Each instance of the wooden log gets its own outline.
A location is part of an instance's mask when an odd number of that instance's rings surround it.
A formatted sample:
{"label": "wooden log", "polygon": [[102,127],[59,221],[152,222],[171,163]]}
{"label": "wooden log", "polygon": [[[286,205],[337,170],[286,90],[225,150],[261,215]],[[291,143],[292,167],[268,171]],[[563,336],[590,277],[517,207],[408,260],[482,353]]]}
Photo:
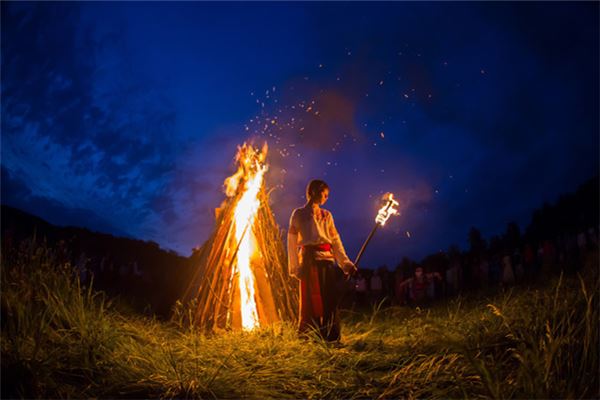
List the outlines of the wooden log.
{"label": "wooden log", "polygon": [[[242,193],[237,193],[233,197],[226,199],[218,210],[214,231],[200,252],[198,269],[185,293],[185,299],[196,299],[198,309],[195,313],[196,323],[205,330],[211,330],[227,328],[237,329],[241,328],[240,296],[237,275],[234,262],[236,243],[234,231],[233,213]],[[281,233],[272,213],[267,192],[263,186],[259,193],[260,206],[254,219],[252,230],[252,240],[258,254],[250,260],[254,277],[257,308],[261,324],[271,323],[281,320],[296,320],[298,309],[297,281],[287,274],[287,256]]]}

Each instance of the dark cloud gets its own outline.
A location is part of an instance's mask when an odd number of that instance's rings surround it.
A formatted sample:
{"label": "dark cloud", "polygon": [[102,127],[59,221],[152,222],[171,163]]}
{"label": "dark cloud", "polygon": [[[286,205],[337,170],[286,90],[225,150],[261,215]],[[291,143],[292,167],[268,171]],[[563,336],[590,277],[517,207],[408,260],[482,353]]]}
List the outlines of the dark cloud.
{"label": "dark cloud", "polygon": [[[4,39],[2,43],[3,56],[2,61],[3,102],[2,107],[3,112],[2,129],[4,135],[18,134],[24,122],[33,122],[39,125],[42,131],[53,133],[55,140],[62,144],[67,144],[75,138],[85,136],[85,125],[86,105],[92,101],[92,82],[90,78],[93,74],[93,43],[88,35],[81,35],[76,26],[79,10],[77,6],[56,3],[52,4],[38,4],[34,6],[4,2],[2,6],[2,35]],[[61,20],[60,25],[54,22]]]}
{"label": "dark cloud", "polygon": [[91,210],[80,208],[72,208],[56,200],[39,196],[32,194],[27,185],[12,174],[9,170],[2,166],[1,169],[1,198],[2,204],[13,206],[40,217],[51,223],[62,226],[78,226],[85,227],[91,230],[103,232],[125,237],[131,237],[130,234],[114,226]]}
{"label": "dark cloud", "polygon": [[[139,229],[148,213],[159,213],[171,220],[175,204],[153,200],[165,195],[164,190],[174,167],[178,142],[173,135],[176,115],[168,101],[140,77],[126,68],[127,59],[118,36],[96,37],[91,26],[82,24],[79,6],[74,4],[46,3],[24,5],[3,3],[2,35],[3,39],[2,99],[3,164],[8,168],[22,171],[25,182],[55,179],[60,174],[66,179],[50,193],[44,193],[39,184],[31,195],[60,203],[59,197],[70,197],[70,202],[95,207],[107,202],[113,204],[115,212],[104,209],[104,217],[124,229],[132,229],[137,234],[144,235]],[[46,158],[42,168],[32,169],[31,161],[38,157]],[[103,63],[111,57],[119,61],[107,70]],[[29,142],[46,144],[32,149],[24,139],[26,131]],[[57,214],[66,218],[66,213],[56,207]],[[68,181],[70,177],[78,180],[78,187]],[[78,189],[84,191],[74,199],[73,192]],[[97,205],[90,204],[90,197],[95,198]],[[98,227],[107,225],[98,221]]]}

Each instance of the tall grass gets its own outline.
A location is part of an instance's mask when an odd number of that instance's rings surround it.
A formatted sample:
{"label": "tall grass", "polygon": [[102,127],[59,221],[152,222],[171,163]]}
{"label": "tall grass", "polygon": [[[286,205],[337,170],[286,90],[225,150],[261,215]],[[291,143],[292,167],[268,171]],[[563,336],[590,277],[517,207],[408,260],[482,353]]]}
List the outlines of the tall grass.
{"label": "tall grass", "polygon": [[334,347],[317,339],[305,340],[297,338],[293,324],[285,323],[250,332],[223,332],[209,335],[199,333],[183,306],[176,307],[174,322],[166,323],[118,311],[102,294],[81,286],[70,265],[58,262],[53,250],[32,243],[2,257],[2,398],[14,397],[243,398],[475,398],[599,398],[598,295],[600,285],[595,267],[576,277],[558,277],[546,285],[505,291],[488,298],[460,298],[427,310],[404,308],[376,308],[369,314],[346,312],[344,316],[343,345]]}

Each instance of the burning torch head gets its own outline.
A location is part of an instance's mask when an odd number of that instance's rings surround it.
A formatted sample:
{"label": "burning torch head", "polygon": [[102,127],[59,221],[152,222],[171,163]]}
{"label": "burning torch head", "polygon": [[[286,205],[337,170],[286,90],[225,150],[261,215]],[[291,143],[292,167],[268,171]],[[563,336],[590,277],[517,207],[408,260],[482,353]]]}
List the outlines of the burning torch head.
{"label": "burning torch head", "polygon": [[375,222],[381,226],[384,226],[387,221],[391,215],[395,215],[400,213],[396,207],[399,205],[399,202],[394,199],[392,193],[387,193],[382,197],[382,201],[384,202],[383,206],[379,210]]}

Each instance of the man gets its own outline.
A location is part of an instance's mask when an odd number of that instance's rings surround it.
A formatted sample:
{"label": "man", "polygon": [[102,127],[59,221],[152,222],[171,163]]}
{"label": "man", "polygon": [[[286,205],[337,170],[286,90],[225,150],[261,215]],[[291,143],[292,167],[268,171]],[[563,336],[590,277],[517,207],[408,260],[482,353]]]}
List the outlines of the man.
{"label": "man", "polygon": [[327,201],[329,194],[329,187],[323,180],[312,180],[308,185],[306,191],[307,202],[303,207],[295,209],[291,215],[288,233],[288,263],[289,273],[300,280],[300,320],[299,329],[300,333],[305,333],[310,330],[314,330],[327,341],[340,341],[340,325],[337,311],[338,297],[336,291],[336,262],[346,274],[353,274],[357,268],[348,258],[330,212],[320,207]]}

